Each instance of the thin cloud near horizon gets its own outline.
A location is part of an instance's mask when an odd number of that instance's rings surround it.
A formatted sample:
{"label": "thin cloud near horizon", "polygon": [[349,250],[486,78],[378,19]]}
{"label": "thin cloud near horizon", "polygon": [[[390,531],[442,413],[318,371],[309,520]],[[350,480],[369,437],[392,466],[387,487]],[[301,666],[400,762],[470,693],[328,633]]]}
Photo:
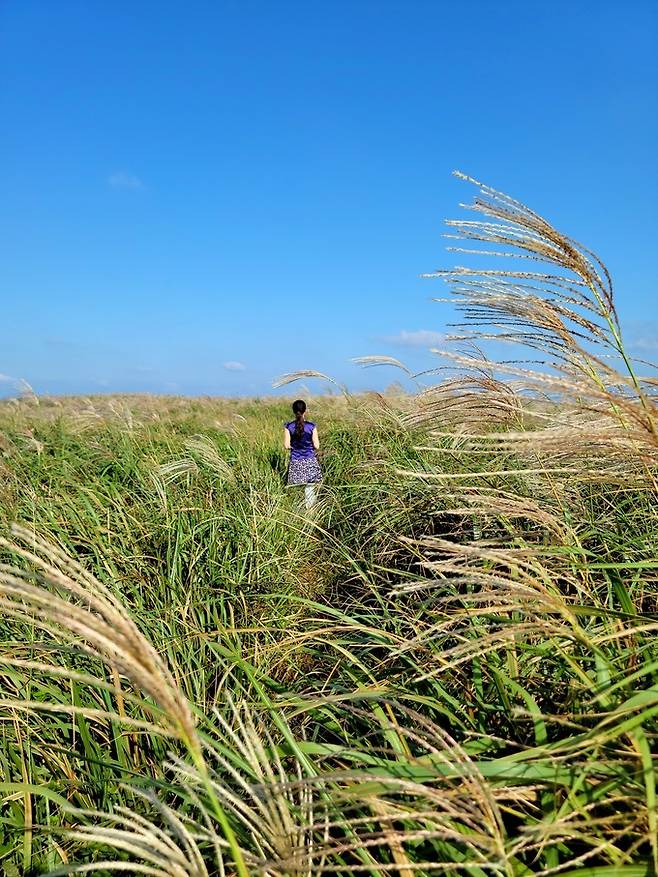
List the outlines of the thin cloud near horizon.
{"label": "thin cloud near horizon", "polygon": [[628,343],[628,347],[635,350],[643,352],[658,352],[658,333],[653,333],[651,334],[641,335],[634,338],[630,336]]}
{"label": "thin cloud near horizon", "polygon": [[119,170],[112,173],[108,178],[107,183],[113,188],[120,188],[132,190],[144,189],[144,185],[142,181],[137,175],[123,170]]}
{"label": "thin cloud near horizon", "polygon": [[402,330],[396,335],[383,338],[386,343],[393,344],[397,346],[408,347],[426,348],[445,343],[446,339],[446,335],[437,331],[425,329],[413,330],[415,331]]}
{"label": "thin cloud near horizon", "polygon": [[224,369],[231,371],[242,371],[246,370],[246,366],[244,363],[237,361],[228,361],[223,364]]}

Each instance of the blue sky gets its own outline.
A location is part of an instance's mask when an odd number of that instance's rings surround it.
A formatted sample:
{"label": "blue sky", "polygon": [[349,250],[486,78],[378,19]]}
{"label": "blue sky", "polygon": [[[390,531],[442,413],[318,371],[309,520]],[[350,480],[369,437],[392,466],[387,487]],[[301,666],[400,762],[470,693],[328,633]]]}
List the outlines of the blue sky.
{"label": "blue sky", "polygon": [[394,369],[360,370],[349,358],[374,353],[396,355],[416,367],[433,365],[424,349],[445,327],[450,312],[430,300],[441,288],[417,275],[452,263],[441,237],[443,222],[471,192],[450,174],[457,167],[521,198],[604,257],[616,280],[619,309],[637,354],[658,356],[656,237],[658,229],[658,5],[652,0],[550,3],[333,0],[329,2],[116,2],[112,0],[0,0],[0,290],[3,320],[0,393],[22,377],[39,392],[137,391],[228,394],[265,392],[280,373],[308,367],[327,372],[355,389],[398,379]]}

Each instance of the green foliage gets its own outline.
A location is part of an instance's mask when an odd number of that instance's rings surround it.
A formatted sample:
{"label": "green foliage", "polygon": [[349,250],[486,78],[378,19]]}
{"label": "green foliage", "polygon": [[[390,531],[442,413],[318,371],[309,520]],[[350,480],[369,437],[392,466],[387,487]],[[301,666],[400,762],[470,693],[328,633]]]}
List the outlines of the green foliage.
{"label": "green foliage", "polygon": [[[409,400],[399,399],[396,408],[373,397],[353,399],[349,410],[331,399],[317,402],[327,483],[318,515],[305,515],[298,494],[284,487],[278,403],[237,405],[238,419],[220,429],[216,403],[179,402],[164,418],[133,407],[129,425],[106,412],[80,431],[73,399],[64,413],[23,403],[2,411],[4,527],[18,519],[73,555],[118,597],[165,660],[199,717],[210,773],[223,790],[249,788],[257,810],[262,782],[289,807],[288,848],[270,849],[271,873],[296,873],[290,859],[294,836],[307,850],[322,849],[306,807],[338,827],[324,842],[333,869],[419,866],[451,862],[455,871],[527,874],[583,857],[604,867],[646,859],[655,805],[652,757],[658,684],[658,658],[647,613],[655,611],[654,506],[647,490],[612,482],[554,493],[543,479],[544,510],[574,520],[560,546],[533,520],[479,516],[485,541],[470,558],[438,551],[445,544],[472,546],[470,518],[451,491],[438,491],[429,477],[491,470],[490,482],[508,489],[513,458],[455,453],[454,444],[423,451],[427,438],[403,425]],[[24,660],[98,676],[98,661],[10,617],[4,627],[4,689],[2,852],[4,867],[51,869],[65,861],[97,861],[111,839],[100,832],[94,810],[110,814],[122,803],[158,821],[161,807],[172,807],[202,834],[210,805],[198,768],[185,767],[185,751],[157,732],[127,728],[120,716],[145,717],[129,698],[132,682],[122,676],[122,706],[110,689],[10,663]],[[249,873],[267,872],[251,820],[232,814]],[[76,716],[11,707],[12,699],[78,707]],[[299,777],[300,788],[281,791],[263,763]],[[537,482],[515,475],[514,496],[537,497]],[[504,596],[487,586],[501,579],[519,584],[519,592]],[[199,852],[211,874],[215,857],[209,837]],[[523,560],[523,548],[543,546],[541,558]],[[140,790],[157,790],[159,804],[134,795]],[[78,835],[53,831],[74,821]]]}
{"label": "green foliage", "polygon": [[285,489],[281,429],[287,411],[280,402],[158,399],[22,400],[0,406],[0,527],[23,524],[1,543],[0,868],[4,874],[139,873],[168,877],[421,874],[522,877],[547,874],[655,875],[658,868],[656,769],[658,710],[657,508],[658,414],[650,383],[639,378],[624,350],[607,274],[595,257],[516,201],[483,186],[473,208],[496,222],[454,223],[457,236],[523,251],[524,258],[550,264],[550,274],[527,271],[447,272],[468,318],[503,331],[553,358],[535,374],[505,366],[518,382],[502,381],[483,359],[459,357],[463,374],[419,396],[329,396],[313,401],[313,417],[320,423],[325,483],[320,504],[306,514],[298,491]]}

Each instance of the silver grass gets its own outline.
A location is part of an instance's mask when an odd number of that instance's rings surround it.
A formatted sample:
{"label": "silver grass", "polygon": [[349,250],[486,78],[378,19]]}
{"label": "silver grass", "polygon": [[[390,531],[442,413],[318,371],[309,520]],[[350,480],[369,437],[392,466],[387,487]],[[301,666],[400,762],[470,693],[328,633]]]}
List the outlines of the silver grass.
{"label": "silver grass", "polygon": [[200,751],[195,721],[187,701],[181,694],[170,672],[153,647],[141,633],[123,606],[113,593],[80,565],[55,547],[25,528],[14,525],[12,531],[15,543],[0,537],[0,544],[37,570],[36,574],[14,566],[0,565],[0,606],[5,617],[27,623],[101,661],[111,670],[115,670],[133,684],[135,690],[146,695],[141,705],[151,715],[151,719],[167,733],[182,740],[195,751]]}

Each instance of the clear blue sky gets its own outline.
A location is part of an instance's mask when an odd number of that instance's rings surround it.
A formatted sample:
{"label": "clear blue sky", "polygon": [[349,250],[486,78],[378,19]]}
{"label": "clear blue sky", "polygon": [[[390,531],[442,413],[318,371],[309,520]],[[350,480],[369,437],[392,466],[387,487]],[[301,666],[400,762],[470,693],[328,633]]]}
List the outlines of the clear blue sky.
{"label": "clear blue sky", "polygon": [[444,329],[450,314],[431,300],[441,289],[417,275],[451,263],[441,236],[443,222],[471,192],[450,175],[457,167],[521,198],[601,254],[616,278],[619,308],[637,353],[658,355],[658,166],[658,5],[655,0],[524,2],[385,0],[190,2],[103,0],[0,0],[0,291],[3,317],[0,374],[29,381],[39,392],[151,391],[230,394],[266,392],[277,374],[314,367],[358,387],[385,384],[398,377],[392,369],[362,371],[349,358],[374,352],[395,355],[419,367],[432,362],[421,346]]}

